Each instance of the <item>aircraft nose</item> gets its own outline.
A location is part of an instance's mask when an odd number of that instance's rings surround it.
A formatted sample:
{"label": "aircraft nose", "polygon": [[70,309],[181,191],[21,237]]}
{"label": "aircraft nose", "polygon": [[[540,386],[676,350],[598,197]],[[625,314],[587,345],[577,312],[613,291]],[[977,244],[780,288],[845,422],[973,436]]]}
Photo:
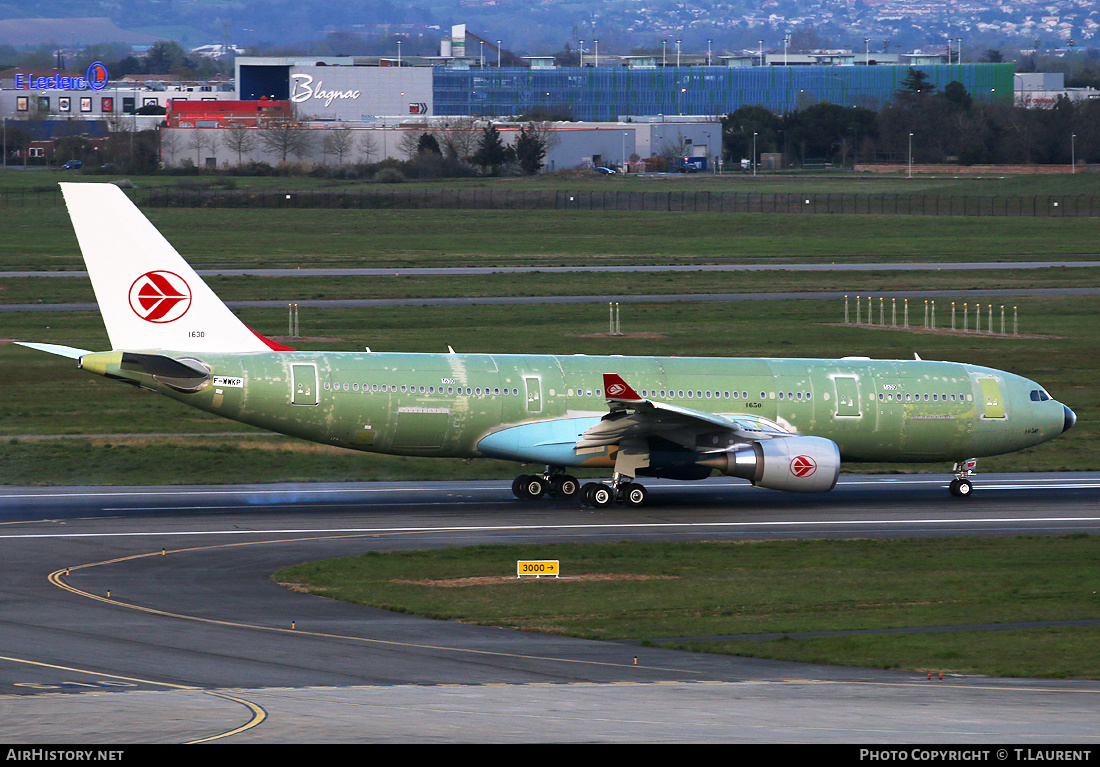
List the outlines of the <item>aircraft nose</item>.
{"label": "aircraft nose", "polygon": [[1076,414],[1067,406],[1063,405],[1064,411],[1064,422],[1063,433],[1072,427],[1076,421]]}

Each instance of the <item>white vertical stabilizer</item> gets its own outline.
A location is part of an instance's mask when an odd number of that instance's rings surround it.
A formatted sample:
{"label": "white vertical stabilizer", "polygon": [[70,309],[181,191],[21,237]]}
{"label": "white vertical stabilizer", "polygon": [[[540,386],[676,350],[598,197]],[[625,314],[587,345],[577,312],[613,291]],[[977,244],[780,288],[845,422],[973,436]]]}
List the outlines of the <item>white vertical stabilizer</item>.
{"label": "white vertical stabilizer", "polygon": [[262,338],[239,320],[116,185],[104,183],[64,183],[60,184],[113,349],[204,352],[252,352],[286,348]]}

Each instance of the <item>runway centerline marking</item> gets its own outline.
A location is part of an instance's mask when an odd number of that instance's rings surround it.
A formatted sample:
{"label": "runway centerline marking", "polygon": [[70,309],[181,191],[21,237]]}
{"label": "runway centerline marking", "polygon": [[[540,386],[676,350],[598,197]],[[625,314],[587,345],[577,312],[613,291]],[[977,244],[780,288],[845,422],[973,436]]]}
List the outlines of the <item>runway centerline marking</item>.
{"label": "runway centerline marking", "polygon": [[[603,530],[693,528],[726,529],[755,528],[787,528],[795,526],[848,527],[874,525],[891,526],[931,524],[961,524],[1080,523],[1100,523],[1100,516],[1083,517],[956,517],[904,519],[823,520],[813,519],[770,521],[594,523],[576,524],[486,525],[432,527],[424,526],[389,528],[298,528],[244,530],[236,529],[113,532],[91,533],[52,533],[0,534],[0,539],[102,538],[151,537],[176,537],[218,535],[228,536],[251,535],[280,535],[361,536],[427,533],[497,532],[515,532],[549,530]],[[307,539],[289,539],[285,542]]]}

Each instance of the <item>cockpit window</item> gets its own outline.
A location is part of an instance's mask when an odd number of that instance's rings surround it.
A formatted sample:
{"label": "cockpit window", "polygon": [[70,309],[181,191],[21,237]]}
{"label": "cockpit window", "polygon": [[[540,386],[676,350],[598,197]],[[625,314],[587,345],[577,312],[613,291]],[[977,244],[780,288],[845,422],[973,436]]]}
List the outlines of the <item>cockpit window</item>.
{"label": "cockpit window", "polygon": [[1040,402],[1050,400],[1051,398],[1044,390],[1038,389],[1040,390],[1032,390],[1030,393],[1030,400]]}

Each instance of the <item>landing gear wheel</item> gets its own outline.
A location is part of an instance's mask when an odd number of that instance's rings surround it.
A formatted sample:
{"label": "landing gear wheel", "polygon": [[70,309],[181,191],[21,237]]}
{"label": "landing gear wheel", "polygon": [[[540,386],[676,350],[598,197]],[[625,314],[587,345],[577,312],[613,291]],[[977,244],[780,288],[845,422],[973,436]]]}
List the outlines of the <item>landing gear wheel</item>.
{"label": "landing gear wheel", "polygon": [[579,481],[575,477],[568,475],[557,475],[551,481],[550,489],[553,494],[558,497],[569,500],[577,497],[581,488]]}
{"label": "landing gear wheel", "polygon": [[522,500],[533,500],[539,498],[546,492],[548,485],[544,479],[536,475],[521,475],[514,480],[513,485],[513,493]]}
{"label": "landing gear wheel", "polygon": [[581,488],[577,496],[580,503],[585,506],[593,506],[592,502],[590,498],[593,489],[598,486],[598,483],[589,482],[584,484]]}
{"label": "landing gear wheel", "polygon": [[624,504],[631,507],[640,507],[645,505],[648,499],[648,492],[643,485],[636,483],[628,483],[622,489],[622,499]]}
{"label": "landing gear wheel", "polygon": [[599,483],[600,484],[593,483],[592,487],[588,494],[587,499],[588,503],[595,508],[606,508],[610,506],[615,502],[614,493],[611,487],[605,484]]}
{"label": "landing gear wheel", "polygon": [[970,480],[965,478],[955,478],[950,484],[949,488],[952,495],[956,497],[963,498],[971,497],[973,490],[973,486]]}
{"label": "landing gear wheel", "polygon": [[519,475],[512,481],[511,489],[514,496],[518,499],[523,499],[522,491],[521,489],[528,476],[529,475]]}

